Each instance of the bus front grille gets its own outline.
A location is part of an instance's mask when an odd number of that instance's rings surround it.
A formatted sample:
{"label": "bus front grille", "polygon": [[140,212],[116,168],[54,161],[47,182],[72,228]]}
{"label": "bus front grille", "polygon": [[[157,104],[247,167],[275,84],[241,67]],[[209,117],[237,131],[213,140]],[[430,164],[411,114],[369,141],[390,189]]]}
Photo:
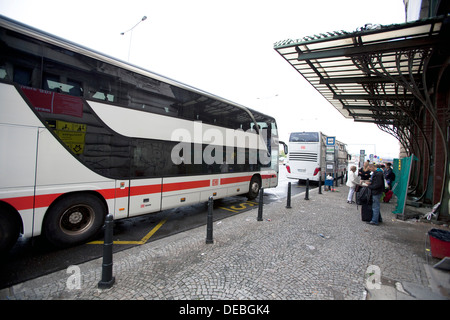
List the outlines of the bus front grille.
{"label": "bus front grille", "polygon": [[290,152],[289,155],[289,160],[292,161],[302,161],[317,162],[317,153],[299,152]]}

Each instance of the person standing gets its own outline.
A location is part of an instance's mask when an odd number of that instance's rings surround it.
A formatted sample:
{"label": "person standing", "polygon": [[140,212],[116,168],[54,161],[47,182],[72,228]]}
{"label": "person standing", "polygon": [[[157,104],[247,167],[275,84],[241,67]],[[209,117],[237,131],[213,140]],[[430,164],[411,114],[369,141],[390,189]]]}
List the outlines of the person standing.
{"label": "person standing", "polygon": [[353,199],[353,195],[355,191],[356,186],[359,181],[359,178],[357,174],[356,173],[356,166],[351,166],[348,176],[348,179],[346,184],[349,188],[347,203],[354,203]]}
{"label": "person standing", "polygon": [[395,173],[393,172],[392,165],[391,163],[386,163],[386,169],[384,172],[385,179],[389,187],[389,190],[393,189],[392,188],[392,184],[395,180]]}
{"label": "person standing", "polygon": [[374,164],[370,164],[368,168],[372,172],[372,176],[370,182],[368,182],[368,187],[371,191],[373,204],[372,202],[372,220],[367,223],[374,225],[378,225],[378,223],[382,221],[381,217],[380,208],[380,200],[385,188],[384,178],[384,174],[381,168],[377,168]]}
{"label": "person standing", "polygon": [[371,173],[368,167],[369,167],[369,161],[367,160],[364,164],[362,168],[361,167],[358,174],[360,177],[362,182],[363,181],[368,181],[370,179],[370,175]]}

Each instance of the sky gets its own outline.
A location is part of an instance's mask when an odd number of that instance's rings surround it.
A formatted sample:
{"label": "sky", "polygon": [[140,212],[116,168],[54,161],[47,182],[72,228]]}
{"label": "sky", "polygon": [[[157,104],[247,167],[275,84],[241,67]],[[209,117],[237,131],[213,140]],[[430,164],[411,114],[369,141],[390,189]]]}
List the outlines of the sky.
{"label": "sky", "polygon": [[[387,25],[406,22],[403,0],[230,0],[129,0],[125,1],[107,0],[0,0],[0,14],[108,55],[131,63],[272,116],[276,119],[281,140],[287,142],[292,131],[320,131],[347,144],[349,151],[356,154],[361,149],[385,158],[398,157],[399,145],[395,138],[379,129],[373,124],[357,123],[350,119],[346,119],[289,64],[273,49],[274,43],[281,40],[294,39],[329,31],[343,30],[351,32],[368,23]],[[143,16],[148,17],[131,31],[121,35],[139,22]]]}

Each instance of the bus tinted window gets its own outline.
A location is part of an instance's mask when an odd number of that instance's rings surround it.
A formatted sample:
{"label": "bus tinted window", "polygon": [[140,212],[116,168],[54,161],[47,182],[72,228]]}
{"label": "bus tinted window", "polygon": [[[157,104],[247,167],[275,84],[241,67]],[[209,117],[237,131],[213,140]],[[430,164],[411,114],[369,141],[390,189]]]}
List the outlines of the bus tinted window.
{"label": "bus tinted window", "polygon": [[319,133],[317,132],[294,132],[296,133],[291,133],[289,141],[292,142],[319,142]]}

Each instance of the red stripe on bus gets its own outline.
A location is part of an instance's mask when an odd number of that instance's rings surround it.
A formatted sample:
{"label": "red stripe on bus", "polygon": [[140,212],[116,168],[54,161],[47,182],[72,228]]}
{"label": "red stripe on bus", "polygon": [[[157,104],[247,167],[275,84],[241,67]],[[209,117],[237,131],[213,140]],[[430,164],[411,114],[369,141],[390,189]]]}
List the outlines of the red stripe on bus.
{"label": "red stripe on bus", "polygon": [[116,188],[115,191],[115,198],[128,197],[129,193],[129,188],[127,187],[123,187],[125,188]]}
{"label": "red stripe on bus", "polygon": [[242,182],[246,182],[250,181],[251,177],[252,176],[242,176],[240,177],[235,177],[225,178],[221,178],[220,183],[221,185],[225,184],[229,184]]}
{"label": "red stripe on bus", "polygon": [[113,189],[109,189],[95,190],[93,191],[96,191],[102,195],[106,200],[113,199],[116,197],[116,190],[114,187]]}
{"label": "red stripe on bus", "polygon": [[38,208],[43,207],[47,207],[58,197],[63,193],[57,193],[55,194],[51,194],[32,196],[27,196],[11,198],[1,199],[12,206],[17,210],[23,210],[32,209],[33,207]]}
{"label": "red stripe on bus", "polygon": [[161,185],[159,184],[155,185],[151,185],[139,186],[133,186],[131,189],[130,196],[144,195],[147,194],[161,193]]}
{"label": "red stripe on bus", "polygon": [[55,199],[61,195],[63,194],[61,193],[57,193],[55,194],[39,195],[35,196],[35,208],[48,207]]}
{"label": "red stripe on bus", "polygon": [[[202,188],[211,186],[211,180],[200,180],[198,181],[189,181],[185,182],[169,183],[161,185],[160,184],[131,187],[130,193],[128,187],[123,189],[117,188],[95,190],[91,190],[101,194],[106,200],[122,197],[133,196],[165,192],[178,191],[188,189]],[[24,210],[36,208],[47,207],[56,199],[64,193],[53,193],[55,194],[37,195],[36,197],[28,196],[0,199],[13,206],[17,210]],[[251,176],[242,176],[240,177],[232,177],[220,179],[220,184],[223,185],[250,181]],[[276,177],[276,175],[264,175],[262,179]]]}
{"label": "red stripe on bus", "polygon": [[198,181],[193,181],[185,182],[173,183],[163,184],[162,192],[179,191],[179,190],[190,189],[206,187],[210,187],[210,180],[202,180]]}
{"label": "red stripe on bus", "polygon": [[9,204],[17,210],[24,210],[31,209],[33,208],[34,198],[33,196],[23,196],[25,197],[20,197],[12,198],[0,199],[3,201]]}

